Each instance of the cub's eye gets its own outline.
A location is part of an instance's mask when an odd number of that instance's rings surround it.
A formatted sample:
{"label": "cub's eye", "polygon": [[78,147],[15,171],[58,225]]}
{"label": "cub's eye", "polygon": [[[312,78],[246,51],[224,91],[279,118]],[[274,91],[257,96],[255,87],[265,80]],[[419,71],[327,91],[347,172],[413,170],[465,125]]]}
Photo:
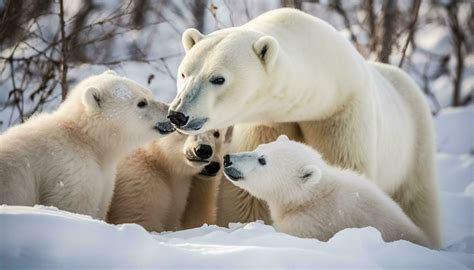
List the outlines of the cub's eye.
{"label": "cub's eye", "polygon": [[184,80],[185,76],[184,73],[181,73],[181,76]]}
{"label": "cub's eye", "polygon": [[147,100],[144,100],[140,101],[137,105],[138,108],[143,108],[147,106],[148,104]]}
{"label": "cub's eye", "polygon": [[219,138],[220,136],[220,135],[219,131],[215,131],[217,132],[214,132],[213,136],[216,138]]}
{"label": "cub's eye", "polygon": [[265,158],[262,157],[258,158],[258,160],[259,164],[263,166],[264,165],[266,165],[266,161]]}
{"label": "cub's eye", "polygon": [[211,79],[210,82],[215,85],[220,85],[224,84],[225,80],[223,77],[218,77]]}

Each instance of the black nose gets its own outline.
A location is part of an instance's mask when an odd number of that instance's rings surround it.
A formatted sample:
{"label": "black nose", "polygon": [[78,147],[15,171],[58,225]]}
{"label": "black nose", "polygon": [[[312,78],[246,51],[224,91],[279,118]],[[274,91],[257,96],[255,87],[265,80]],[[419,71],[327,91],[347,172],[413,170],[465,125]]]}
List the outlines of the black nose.
{"label": "black nose", "polygon": [[228,154],[224,156],[224,167],[228,167],[232,165],[232,162],[230,160],[230,154],[229,156]]}
{"label": "black nose", "polygon": [[168,116],[167,116],[170,120],[175,126],[180,127],[185,126],[188,121],[189,117],[180,112],[174,111],[170,110],[172,111],[169,111]]}
{"label": "black nose", "polygon": [[213,152],[212,147],[208,145],[202,144],[200,144],[194,149],[196,154],[199,158],[206,159],[210,158],[212,156]]}

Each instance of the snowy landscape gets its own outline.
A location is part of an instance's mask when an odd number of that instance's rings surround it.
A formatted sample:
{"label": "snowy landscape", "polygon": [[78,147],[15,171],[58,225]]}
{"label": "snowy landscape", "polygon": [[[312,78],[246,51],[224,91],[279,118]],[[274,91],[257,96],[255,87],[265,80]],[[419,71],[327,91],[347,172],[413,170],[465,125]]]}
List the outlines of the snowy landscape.
{"label": "snowy landscape", "polygon": [[[361,269],[474,269],[474,104],[474,55],[471,49],[466,49],[460,95],[462,99],[471,100],[462,106],[453,107],[452,82],[456,61],[440,68],[442,55],[454,55],[451,35],[447,28],[435,24],[429,14],[435,9],[425,2],[421,7],[422,21],[414,38],[416,48],[410,46],[404,68],[417,82],[425,92],[433,112],[437,149],[437,168],[442,217],[443,247],[439,250],[433,250],[404,241],[385,243],[375,228],[344,229],[327,242],[310,239],[304,239],[277,232],[272,227],[261,222],[229,224],[229,228],[207,225],[198,228],[173,232],[150,233],[137,224],[114,225],[82,215],[71,213],[47,206],[26,207],[0,205],[0,269],[36,268],[40,269],[139,268],[263,268],[294,269],[299,268],[322,269],[334,268]],[[68,81],[71,89],[80,80],[90,75],[99,73],[109,68],[150,88],[158,100],[169,103],[176,94],[175,72],[184,53],[181,47],[180,35],[183,30],[194,25],[188,12],[178,16],[173,10],[188,8],[187,1],[174,5],[160,14],[167,22],[126,32],[113,38],[112,49],[103,58],[100,42],[87,50],[88,55],[95,48],[102,63],[85,62],[72,64],[69,68]],[[14,86],[9,74],[15,72],[6,60],[14,48],[1,45],[0,64],[0,133],[27,117],[31,108],[36,107],[39,97],[24,98],[21,109],[12,101],[15,94],[9,93]],[[267,10],[279,7],[281,1],[245,1],[245,9],[235,1],[213,1],[218,8],[217,15],[206,10],[204,32],[208,33],[220,28],[238,25]],[[349,38],[350,34],[341,19],[337,19],[324,9],[327,1],[320,1],[321,5],[304,4],[306,11],[328,21]],[[60,102],[61,91],[58,78],[54,85],[47,81],[52,93],[37,111],[52,111]],[[146,55],[146,59],[128,59],[132,42],[138,44]],[[81,8],[80,1],[66,1],[66,17],[72,18]],[[27,96],[36,90],[35,85],[43,82],[37,78],[27,80],[23,94]],[[368,45],[367,34],[354,24],[352,29],[362,46]],[[39,18],[40,23],[31,27],[45,26],[52,33],[58,30],[49,17]],[[35,52],[25,41],[14,57],[25,57]],[[119,1],[96,1],[105,10],[113,11]],[[400,51],[394,51],[390,56],[390,63],[397,65],[402,57]],[[110,12],[98,13],[88,18],[90,22],[108,17]],[[18,73],[11,76],[24,85],[24,74]],[[45,46],[38,38],[32,38],[38,47]],[[369,59],[376,60],[374,55],[368,54]],[[438,73],[444,67],[447,73]],[[460,11],[461,16],[469,16]]]}
{"label": "snowy landscape", "polygon": [[[212,225],[178,232],[150,233],[137,224],[112,225],[80,215],[74,214],[43,206],[32,207],[0,206],[0,231],[1,235],[0,264],[4,269],[21,268],[104,268],[108,267],[129,268],[149,267],[210,268],[271,268],[290,269],[301,268],[322,269],[333,268],[396,269],[472,269],[474,264],[474,159],[472,155],[474,118],[474,106],[462,109],[446,109],[436,119],[439,152],[437,156],[440,192],[442,205],[444,246],[439,252],[404,241],[385,243],[375,228],[347,229],[338,233],[327,243],[312,239],[303,239],[276,232],[272,227],[258,222],[246,224],[230,224],[230,229]],[[463,133],[452,126],[465,128]]]}

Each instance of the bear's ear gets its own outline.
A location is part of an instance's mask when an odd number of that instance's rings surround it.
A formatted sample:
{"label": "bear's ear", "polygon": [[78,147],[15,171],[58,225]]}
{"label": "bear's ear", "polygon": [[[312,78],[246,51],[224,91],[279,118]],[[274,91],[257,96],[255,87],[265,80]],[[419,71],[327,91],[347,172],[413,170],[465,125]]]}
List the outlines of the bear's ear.
{"label": "bear's ear", "polygon": [[264,36],[260,38],[253,44],[253,47],[254,51],[263,64],[267,66],[272,66],[275,62],[277,57],[279,46],[279,45],[276,39],[270,36]]}
{"label": "bear's ear", "polygon": [[115,71],[109,69],[109,70],[104,71],[102,74],[104,75],[108,75],[119,76]]}
{"label": "bear's ear", "polygon": [[94,87],[89,87],[91,88],[86,89],[84,93],[82,98],[83,102],[86,107],[87,108],[94,111],[99,110],[103,104],[104,100],[103,94],[100,91],[100,90]]}
{"label": "bear's ear", "polygon": [[205,36],[196,29],[192,28],[189,28],[183,33],[182,38],[182,43],[185,50],[187,52],[198,42]]}
{"label": "bear's ear", "polygon": [[282,141],[280,142],[290,141],[288,137],[285,135],[280,135],[277,139],[276,141]]}
{"label": "bear's ear", "polygon": [[316,165],[306,165],[301,168],[299,172],[299,176],[302,182],[306,185],[311,185],[319,183],[322,177],[322,171],[320,167]]}

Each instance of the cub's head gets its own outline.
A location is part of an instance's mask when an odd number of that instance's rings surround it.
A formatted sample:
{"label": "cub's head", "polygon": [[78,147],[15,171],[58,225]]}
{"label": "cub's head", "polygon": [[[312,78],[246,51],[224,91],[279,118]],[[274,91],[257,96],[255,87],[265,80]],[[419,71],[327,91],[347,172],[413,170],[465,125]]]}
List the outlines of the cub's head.
{"label": "cub's head", "polygon": [[[167,158],[174,159],[174,163],[177,167],[174,169],[177,170],[182,169],[187,174],[193,175],[198,174],[209,177],[216,176],[221,170],[222,158],[224,149],[230,141],[232,132],[232,128],[226,128],[228,129],[210,130],[200,134],[194,135],[188,135],[178,132],[164,139],[157,141],[161,146],[159,151],[166,151]],[[181,166],[182,162],[184,162],[189,166]]]}
{"label": "cub's head", "polygon": [[114,72],[109,70],[99,75],[90,77],[81,82],[76,88],[72,90],[66,100],[59,109],[64,111],[62,115],[70,115],[74,114],[79,115],[84,123],[80,123],[96,136],[100,136],[102,140],[109,141],[137,146],[150,140],[164,136],[174,131],[173,127],[167,118],[168,106],[155,100],[151,92],[147,89],[135,82],[126,78],[119,76]]}
{"label": "cub's head", "polygon": [[322,174],[322,169],[325,165],[320,155],[310,147],[297,142],[291,141],[283,134],[275,141],[271,143],[259,145],[254,151],[227,155],[224,158],[224,173],[227,179],[237,186],[246,190],[253,195],[263,200],[284,203],[292,202],[310,197],[312,187],[321,181]]}
{"label": "cub's head", "polygon": [[171,104],[168,116],[176,127],[186,133],[195,134],[206,130],[226,127],[237,123],[261,120],[262,115],[268,113],[267,100],[273,96],[269,92],[262,93],[261,89],[273,89],[269,86],[279,80],[280,76],[275,76],[276,64],[279,54],[279,45],[275,38],[252,31],[234,28],[217,31],[205,37],[195,29],[187,29],[181,38],[186,54],[178,69],[177,84],[178,94]]}

